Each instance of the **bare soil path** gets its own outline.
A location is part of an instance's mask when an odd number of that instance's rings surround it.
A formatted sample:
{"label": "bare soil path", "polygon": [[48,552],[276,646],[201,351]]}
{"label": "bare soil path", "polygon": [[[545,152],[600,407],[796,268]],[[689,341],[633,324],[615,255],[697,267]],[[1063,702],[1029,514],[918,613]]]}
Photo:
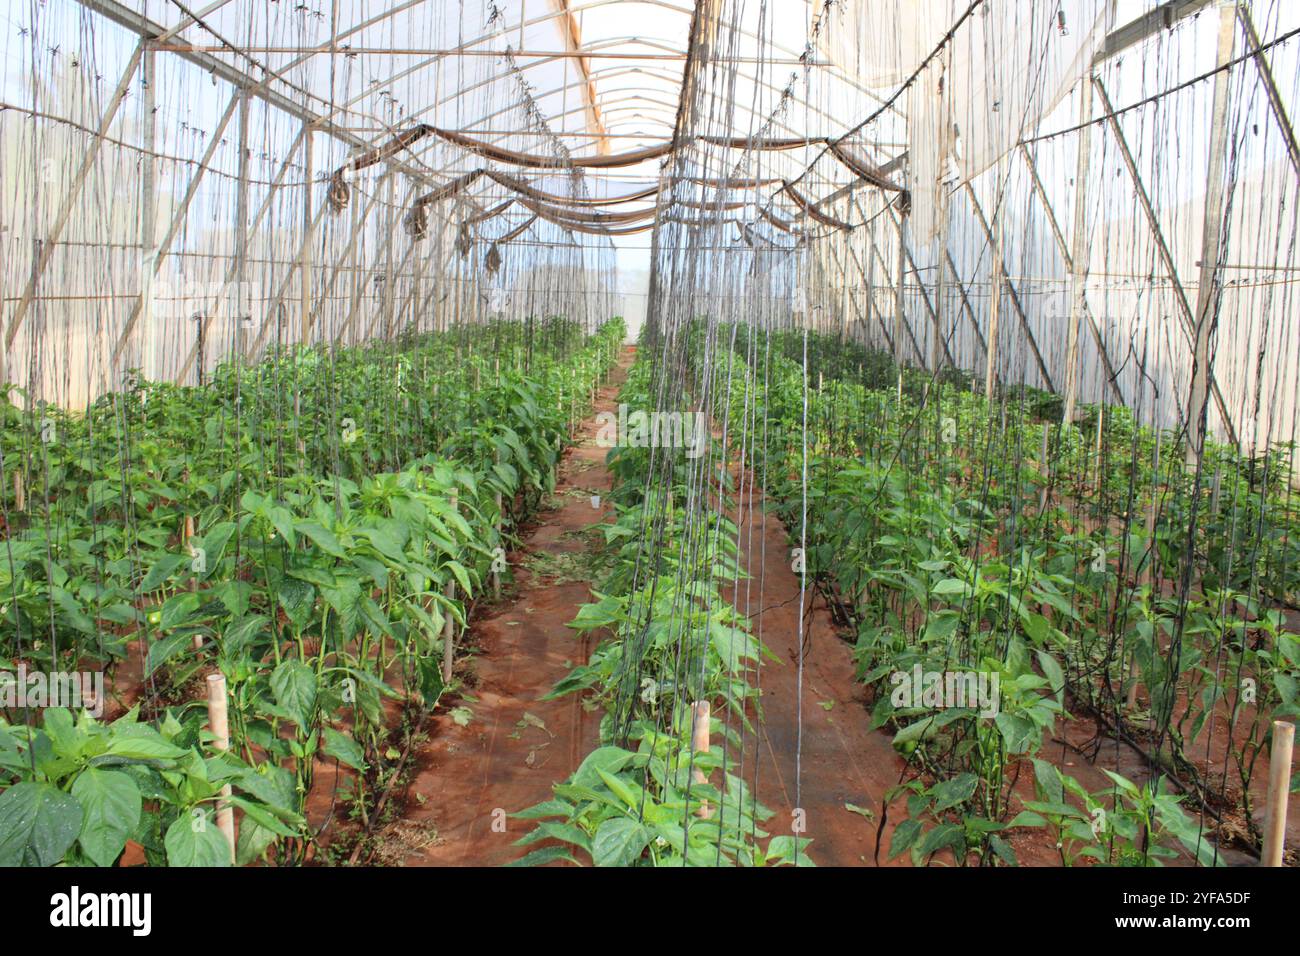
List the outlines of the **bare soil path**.
{"label": "bare soil path", "polygon": [[553,501],[557,507],[538,515],[519,552],[509,555],[516,585],[503,601],[471,621],[470,642],[473,647],[470,684],[459,703],[470,710],[467,724],[457,723],[454,707],[430,721],[429,740],[417,756],[417,772],[406,788],[403,826],[423,828],[434,840],[397,861],[410,865],[495,866],[515,860],[535,848],[513,845],[532,825],[506,816],[551,797],[551,784],[566,778],[598,743],[599,713],[587,713],[576,695],[548,702],[539,700],[577,664],[584,663],[593,644],[566,625],[589,598],[590,581],[558,581],[529,570],[530,556],[580,554],[587,548],[583,530],[604,519],[611,509],[603,497],[612,484],[603,464],[607,450],[597,446],[595,413],[614,409],[618,390],[635,353],[628,347],[609,383],[598,390],[594,413],[581,424],[577,441],[562,458]]}

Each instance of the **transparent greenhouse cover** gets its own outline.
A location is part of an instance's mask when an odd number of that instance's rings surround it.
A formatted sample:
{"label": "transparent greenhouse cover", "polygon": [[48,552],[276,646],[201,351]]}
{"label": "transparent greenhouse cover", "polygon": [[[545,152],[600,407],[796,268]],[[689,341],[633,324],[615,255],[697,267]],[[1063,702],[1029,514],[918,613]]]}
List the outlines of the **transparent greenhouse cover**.
{"label": "transparent greenhouse cover", "polygon": [[[203,72],[187,54],[196,53],[254,80],[317,122],[315,169],[327,171],[423,122],[517,152],[579,157],[619,154],[671,142],[678,124],[693,5],[689,0],[277,0],[218,0],[184,5],[168,0],[49,0],[0,7],[0,99],[6,107],[0,154],[0,206],[36,236],[53,220],[74,168],[25,131],[25,108],[95,131],[136,49],[140,17],[158,34],[156,154],[194,164],[235,91],[229,76]],[[713,133],[818,139],[852,133],[851,146],[864,160],[892,172],[904,167],[913,196],[912,237],[921,248],[935,240],[939,186],[965,183],[988,204],[1005,190],[1018,143],[1033,140],[1041,186],[1067,227],[1075,189],[1075,136],[1063,135],[1079,122],[1080,78],[1113,31],[1162,6],[1155,0],[984,0],[939,60],[927,60],[947,30],[972,7],[966,0],[860,0],[827,5],[793,0],[722,3],[725,41],[703,79]],[[1168,241],[1167,254],[1188,286],[1197,266],[1213,83],[1189,83],[1215,66],[1216,30],[1209,0],[1185,20],[1106,62],[1106,88],[1118,108],[1176,91],[1151,110],[1133,109],[1119,119]],[[1252,243],[1240,266],[1297,266],[1285,233],[1298,196],[1265,99],[1253,79],[1240,81],[1238,126],[1256,130],[1233,158],[1238,188],[1230,212],[1233,232]],[[1091,179],[1091,270],[1103,282],[1109,249],[1123,247],[1134,259],[1105,291],[1138,324],[1170,311],[1159,260],[1141,216],[1109,139],[1098,133]],[[667,166],[657,159],[616,169],[522,172],[534,189],[554,194],[616,199],[655,187]],[[758,155],[752,168],[763,176],[794,178],[813,203],[838,195],[854,177],[811,146]],[[250,118],[261,148],[251,173],[261,189],[302,132],[303,117],[258,101]],[[1263,339],[1281,348],[1300,348],[1285,317],[1296,303],[1293,283],[1237,292],[1227,301],[1242,315],[1277,315]],[[430,136],[403,157],[435,185],[486,165],[480,157]],[[1007,254],[1045,273],[1060,269],[1048,224],[1036,218],[1008,240]],[[229,190],[205,182],[189,216],[209,229],[206,248],[229,248]],[[1278,37],[1300,24],[1300,3],[1256,0],[1251,6],[1261,37]],[[131,232],[127,203],[116,203],[100,218],[74,217],[87,245]],[[135,86],[105,133],[122,142],[139,143],[145,122]],[[584,239],[619,248],[624,275],[644,268],[651,239],[645,234]],[[1300,65],[1293,42],[1268,51],[1286,101],[1295,104]],[[973,277],[986,238],[967,221],[953,228],[954,258]],[[171,188],[159,189],[158,220],[165,224],[186,179],[163,162]],[[1030,315],[1049,339],[1063,296],[1052,291]],[[6,287],[21,285],[29,250],[6,249]],[[216,150],[211,166],[228,179],[237,168],[232,148]],[[132,181],[125,173],[89,185],[124,192]],[[1266,387],[1294,395],[1294,369]],[[503,214],[502,231],[527,221],[517,206]],[[1241,395],[1256,387],[1244,363],[1239,382]],[[1127,342],[1134,324],[1125,318],[1114,335]],[[610,208],[651,209],[654,197]],[[1186,362],[1178,358],[1171,379],[1186,380]],[[478,183],[473,195],[491,196],[490,184]],[[919,80],[894,96],[919,69]]]}

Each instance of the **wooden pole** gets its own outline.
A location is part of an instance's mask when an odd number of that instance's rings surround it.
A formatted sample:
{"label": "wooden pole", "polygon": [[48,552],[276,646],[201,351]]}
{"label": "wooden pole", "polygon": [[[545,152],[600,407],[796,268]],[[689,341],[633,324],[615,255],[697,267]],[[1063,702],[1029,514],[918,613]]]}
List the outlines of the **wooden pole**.
{"label": "wooden pole", "polygon": [[26,509],[26,500],[22,469],[15,469],[14,476],[15,507],[18,512],[24,512]]}
{"label": "wooden pole", "polygon": [[992,402],[997,376],[997,357],[1002,281],[1001,239],[1002,224],[995,208],[994,237],[992,245],[992,273],[989,306],[989,322],[986,343],[985,397],[986,403]]}
{"label": "wooden pole", "polygon": [[[215,738],[213,743],[214,749],[224,752],[229,750],[229,737],[226,682],[224,675],[219,672],[207,676],[209,727]],[[225,835],[230,847],[230,857],[232,865],[236,862],[235,852],[236,838],[233,809],[228,801],[232,793],[230,784],[225,784],[221,790],[222,800],[218,803],[217,822],[221,832]]]}
{"label": "wooden pole", "polygon": [[[454,659],[454,630],[455,626],[453,617],[449,612],[445,615],[443,634],[443,657],[442,668],[444,685],[449,684],[452,678]],[[448,600],[453,599],[455,594],[455,585],[453,579],[449,579],[444,586],[444,594]],[[458,493],[454,488],[450,493],[450,504],[453,511],[458,509]]]}
{"label": "wooden pole", "polygon": [[303,238],[300,250],[299,282],[300,286],[299,343],[305,345],[309,339],[311,322],[313,265],[312,261],[314,222],[312,200],[315,171],[315,160],[312,125],[304,122],[303,136],[305,173],[305,186],[303,192]]}
{"label": "wooden pole", "polygon": [[1217,64],[1219,68],[1214,81],[1210,133],[1212,141],[1208,160],[1196,309],[1192,327],[1192,372],[1187,414],[1186,462],[1190,472],[1201,464],[1207,425],[1207,410],[1214,384],[1212,368],[1214,353],[1212,346],[1222,292],[1219,266],[1221,245],[1223,240],[1227,180],[1236,178],[1236,166],[1229,166],[1229,155],[1233,150],[1229,117],[1232,77],[1231,66],[1237,33],[1236,2],[1218,0],[1219,22]]}
{"label": "wooden pole", "polygon": [[1294,724],[1281,721],[1274,721],[1270,764],[1264,847],[1260,865],[1271,867],[1281,867],[1283,863],[1289,784],[1292,762],[1295,728]]}
{"label": "wooden pole", "polygon": [[[697,701],[692,704],[692,753],[707,753],[710,748],[710,729],[711,707],[709,701]],[[706,801],[702,803],[697,815],[703,819],[707,819],[713,814]],[[694,774],[695,782],[699,784],[707,783],[707,778],[701,769],[695,769]]]}
{"label": "wooden pole", "polygon": [[1079,390],[1079,342],[1082,317],[1086,307],[1086,284],[1089,262],[1089,249],[1087,231],[1087,203],[1090,195],[1088,188],[1091,152],[1091,131],[1093,88],[1090,68],[1087,76],[1082,78],[1079,87],[1079,119],[1080,125],[1076,160],[1071,265],[1070,311],[1067,328],[1066,363],[1062,421],[1067,426],[1072,423]]}
{"label": "wooden pole", "polygon": [[908,218],[905,213],[898,218],[898,246],[896,259],[894,317],[894,358],[897,370],[897,399],[901,406],[903,388],[903,372],[902,335],[905,322],[905,302],[904,295],[906,248],[906,234]]}

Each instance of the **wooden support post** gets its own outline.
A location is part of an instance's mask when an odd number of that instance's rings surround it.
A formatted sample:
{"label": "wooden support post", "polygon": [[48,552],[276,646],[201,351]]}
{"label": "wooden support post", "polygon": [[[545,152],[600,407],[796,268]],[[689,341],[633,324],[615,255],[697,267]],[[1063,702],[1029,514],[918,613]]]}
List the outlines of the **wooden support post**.
{"label": "wooden support post", "polygon": [[1080,82],[1079,137],[1074,186],[1073,235],[1070,310],[1067,329],[1066,364],[1064,388],[1063,422],[1066,426],[1072,423],[1079,390],[1080,336],[1082,317],[1086,308],[1086,285],[1089,262],[1089,248],[1087,232],[1087,209],[1091,146],[1091,131],[1093,88],[1090,69]]}
{"label": "wooden support post", "polygon": [[1295,731],[1294,724],[1275,720],[1272,725],[1273,735],[1270,757],[1269,779],[1263,854],[1261,858],[1261,866],[1281,867],[1283,863],[1287,810]]}
{"label": "wooden support post", "polygon": [[[455,625],[454,618],[448,610],[445,617],[443,632],[443,657],[442,668],[444,685],[450,684],[453,674]],[[455,583],[450,578],[444,586],[444,595],[449,601],[455,598]],[[450,493],[449,501],[453,511],[458,510],[458,493],[454,488]]]}
{"label": "wooden support post", "polygon": [[6,354],[12,350],[17,335],[36,296],[39,281],[55,252],[61,235],[71,216],[85,182],[96,162],[103,144],[122,104],[129,94],[131,82],[142,59],[145,48],[145,40],[141,39],[130,58],[101,120],[95,136],[84,152],[77,170],[64,194],[59,208],[47,233],[40,241],[35,262],[4,334]]}
{"label": "wooden support post", "polygon": [[[200,186],[218,148],[224,141],[224,133],[231,119],[235,114],[240,98],[236,93],[230,100],[216,127],[208,137],[208,146],[187,186],[184,194],[174,211],[170,224],[157,244],[151,260],[153,274],[155,277],[171,248],[172,242],[183,226],[190,206]],[[146,299],[143,295],[136,301],[114,348],[113,363],[115,367],[119,365],[142,313]],[[153,277],[142,276],[142,281],[153,282]]]}
{"label": "wooden support post", "polygon": [[[943,221],[938,239],[937,264],[934,304],[931,316],[933,337],[930,350],[930,370],[937,374],[944,366],[944,359],[946,344],[943,327],[945,315],[945,306],[947,258],[946,254],[948,230],[947,225],[947,201],[941,202]],[[941,185],[940,190],[941,194],[946,194],[945,188]]]}
{"label": "wooden support post", "polygon": [[[241,96],[238,115],[238,179],[236,185],[235,234],[237,244],[234,263],[235,305],[233,318],[235,325],[235,348],[233,358],[237,361],[242,361],[247,351],[247,326],[252,317],[244,313],[250,304],[246,293],[247,283],[247,249],[251,234],[249,223],[249,205],[248,200],[251,157],[250,134],[250,94],[245,90]],[[224,306],[219,300],[216,307],[219,312]]]}
{"label": "wooden support post", "polygon": [[900,404],[902,400],[903,378],[902,334],[905,321],[905,308],[904,295],[906,252],[906,237],[908,217],[905,213],[899,217],[898,224],[895,297],[894,358],[897,370],[897,397]]}
{"label": "wooden support post", "polygon": [[[302,139],[301,130],[281,163],[255,214],[249,222],[246,209],[236,211],[236,220],[244,222],[245,228],[236,233],[243,239],[223,279],[222,285],[216,296],[209,300],[215,303],[213,308],[204,310],[200,321],[201,335],[206,335],[213,321],[219,316],[229,314],[222,306],[234,283],[239,280],[247,259],[246,246],[248,237],[256,234],[283,182]],[[197,344],[190,350],[174,380],[178,383],[184,381],[197,360]],[[249,92],[245,91],[237,95],[240,126],[246,123]],[[240,180],[244,185],[237,184],[237,201],[241,192],[245,193],[243,200],[247,201],[247,170]],[[263,322],[257,341],[262,341],[270,327],[270,322]],[[237,326],[235,338],[237,342],[248,339],[243,330]],[[241,133],[241,141],[248,142],[248,137]],[[287,286],[292,271],[284,278]],[[245,350],[244,354],[251,352],[251,348]],[[245,166],[241,157],[241,167]]]}
{"label": "wooden support post", "polygon": [[315,221],[312,204],[315,157],[314,153],[313,130],[310,124],[304,123],[303,138],[305,173],[305,184],[303,194],[303,238],[301,246],[299,273],[300,293],[300,318],[299,343],[305,345],[310,337],[312,301],[313,263],[313,244]]}
{"label": "wooden support post", "polygon": [[155,356],[160,345],[154,323],[154,281],[157,271],[158,248],[157,243],[157,194],[156,177],[157,171],[156,146],[157,136],[155,70],[155,50],[149,49],[144,52],[141,67],[141,76],[143,88],[144,150],[141,158],[139,242],[143,255],[140,270],[140,292],[138,307],[144,321],[146,340],[140,357],[139,366],[159,379],[163,376],[161,367],[151,368],[145,357],[152,352]]}
{"label": "wooden support post", "polygon": [[[1194,350],[1195,344],[1196,320],[1177,270],[1172,253],[1164,237],[1160,222],[1140,175],[1115,111],[1100,77],[1093,76],[1093,85],[1100,98],[1100,103],[1133,184],[1136,196],[1142,208],[1179,308],[1182,326]],[[1208,385],[1218,410],[1230,443],[1237,443],[1236,431],[1225,400],[1211,370],[1206,366]],[[1189,423],[1196,413],[1190,407],[1185,414]],[[1179,411],[1182,415],[1182,402],[1178,400]]]}
{"label": "wooden support post", "polygon": [[14,471],[14,481],[15,507],[18,512],[24,512],[26,509],[26,499],[23,475],[21,466]]}
{"label": "wooden support post", "polygon": [[992,252],[988,331],[986,338],[986,357],[985,396],[986,402],[991,403],[997,378],[997,358],[1002,281],[1001,235],[1002,222],[995,208],[994,235],[992,246]]}
{"label": "wooden support post", "polygon": [[1220,0],[1217,63],[1220,70],[1215,76],[1210,130],[1212,141],[1208,165],[1196,307],[1192,329],[1193,366],[1188,406],[1188,432],[1186,459],[1189,469],[1198,468],[1202,459],[1212,383],[1212,338],[1217,325],[1221,292],[1219,261],[1225,224],[1225,179],[1236,174],[1228,165],[1229,139],[1228,116],[1230,95],[1231,69],[1224,69],[1231,63],[1237,28],[1235,2]]}
{"label": "wooden support post", "polygon": [[[206,676],[209,726],[214,738],[213,745],[216,750],[224,752],[229,750],[229,734],[226,683],[225,676],[219,672]],[[217,819],[218,827],[225,836],[230,846],[230,859],[233,866],[235,862],[236,835],[233,809],[229,801],[232,794],[231,786],[227,784],[221,788],[221,800],[217,805]]]}
{"label": "wooden support post", "polygon": [[[693,753],[708,753],[710,746],[710,732],[711,706],[708,701],[697,701],[692,704],[692,743],[691,748]],[[706,802],[702,802],[701,806],[697,813],[700,818],[707,819],[712,816],[712,811]],[[697,768],[694,772],[694,779],[697,784],[707,784],[707,778],[703,771]]]}

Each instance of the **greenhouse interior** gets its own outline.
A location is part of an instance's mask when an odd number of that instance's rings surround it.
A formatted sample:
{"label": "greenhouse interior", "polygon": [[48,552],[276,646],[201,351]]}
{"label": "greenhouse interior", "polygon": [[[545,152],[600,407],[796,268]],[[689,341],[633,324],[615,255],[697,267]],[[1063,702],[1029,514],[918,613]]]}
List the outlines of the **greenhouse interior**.
{"label": "greenhouse interior", "polygon": [[11,0],[0,14],[0,866],[148,871],[179,867],[622,867],[1161,868],[1170,874],[1300,864],[1300,776],[1292,751],[1300,700],[1300,143],[1300,4],[1269,0]]}

